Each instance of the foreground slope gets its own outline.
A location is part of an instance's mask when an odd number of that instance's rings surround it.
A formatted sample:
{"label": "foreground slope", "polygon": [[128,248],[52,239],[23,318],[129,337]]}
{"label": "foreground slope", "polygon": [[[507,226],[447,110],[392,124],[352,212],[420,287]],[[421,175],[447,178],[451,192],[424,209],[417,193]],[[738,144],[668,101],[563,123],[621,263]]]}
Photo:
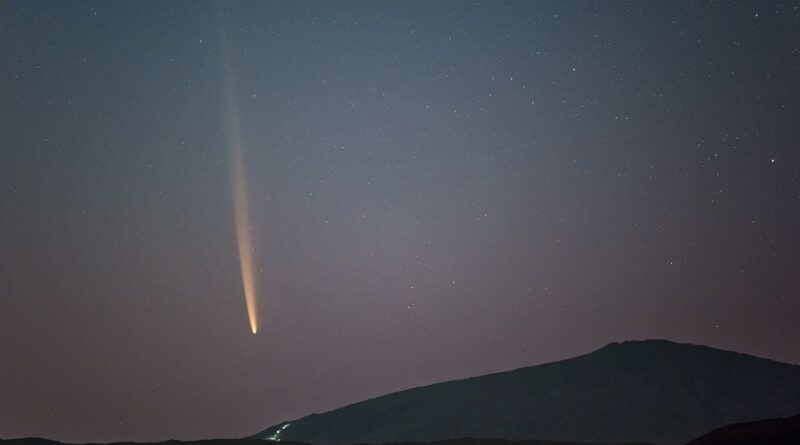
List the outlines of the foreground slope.
{"label": "foreground slope", "polygon": [[719,428],[689,443],[689,445],[800,445],[800,414],[789,418],[770,419],[752,422],[739,423]]}
{"label": "foreground slope", "polygon": [[721,425],[744,421],[793,415],[800,411],[800,367],[737,353],[659,340],[613,343],[592,353],[572,359],[500,373],[416,388],[364,401],[322,414],[316,414],[270,427],[254,437],[310,442],[316,445],[340,445],[413,441],[432,441],[463,437],[487,437],[520,440],[524,439],[593,442],[647,442],[659,444],[682,444]]}
{"label": "foreground slope", "polygon": [[[409,442],[383,445],[650,445],[648,444],[590,444],[573,442],[551,441],[518,441],[514,442],[501,439],[488,439],[463,438],[452,440],[428,443],[418,442]],[[178,441],[174,440],[159,442],[116,442],[106,445],[264,445],[264,443],[278,443],[266,440],[256,439],[213,439],[209,440],[187,441]],[[40,438],[23,438],[21,439],[0,440],[0,445],[73,445]],[[280,445],[314,445],[310,444],[286,442],[281,441]],[[101,444],[81,444],[85,445],[103,445]]]}
{"label": "foreground slope", "polygon": [[[591,444],[583,442],[547,441],[530,440],[516,441],[511,441],[503,439],[481,438],[460,438],[448,440],[431,442],[405,442],[382,444],[385,445],[649,445],[651,444],[633,443],[620,444],[598,443]],[[362,445],[370,445],[368,444],[359,444]]]}
{"label": "foreground slope", "polygon": [[[264,445],[265,441],[257,439],[210,439],[206,440],[198,440],[182,441],[172,440],[157,442],[114,442],[104,445]],[[42,438],[32,437],[30,438],[6,439],[7,440],[0,439],[0,445],[76,445],[74,444],[69,444]],[[311,444],[286,442],[281,442],[281,445],[313,445]],[[87,443],[78,445],[102,445],[104,444]]]}

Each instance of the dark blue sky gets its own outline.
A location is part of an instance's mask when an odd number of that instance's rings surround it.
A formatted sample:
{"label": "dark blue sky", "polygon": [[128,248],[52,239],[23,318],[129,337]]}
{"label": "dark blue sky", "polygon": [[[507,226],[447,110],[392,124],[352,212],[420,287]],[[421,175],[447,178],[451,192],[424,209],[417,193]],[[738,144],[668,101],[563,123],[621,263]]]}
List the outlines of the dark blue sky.
{"label": "dark blue sky", "polygon": [[[797,2],[155,2],[0,2],[0,402],[0,437],[42,436],[69,441],[184,439],[247,435],[275,423],[407,387],[539,363],[587,352],[614,340],[660,338],[705,344],[800,364],[800,8]],[[222,57],[223,33],[227,39],[246,169],[262,327],[257,336],[250,333],[243,295],[233,218]]]}

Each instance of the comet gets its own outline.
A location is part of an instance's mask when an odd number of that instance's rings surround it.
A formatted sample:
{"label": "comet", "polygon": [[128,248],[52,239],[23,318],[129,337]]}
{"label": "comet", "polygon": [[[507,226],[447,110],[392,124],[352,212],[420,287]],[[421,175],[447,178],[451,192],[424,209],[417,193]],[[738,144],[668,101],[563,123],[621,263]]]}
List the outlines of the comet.
{"label": "comet", "polygon": [[245,301],[251,330],[254,335],[258,332],[258,309],[257,286],[254,271],[254,246],[252,240],[252,228],[247,190],[247,179],[244,161],[244,154],[241,129],[234,77],[229,45],[223,32],[221,55],[222,60],[225,102],[225,112],[227,143],[229,151],[229,165],[234,218]]}

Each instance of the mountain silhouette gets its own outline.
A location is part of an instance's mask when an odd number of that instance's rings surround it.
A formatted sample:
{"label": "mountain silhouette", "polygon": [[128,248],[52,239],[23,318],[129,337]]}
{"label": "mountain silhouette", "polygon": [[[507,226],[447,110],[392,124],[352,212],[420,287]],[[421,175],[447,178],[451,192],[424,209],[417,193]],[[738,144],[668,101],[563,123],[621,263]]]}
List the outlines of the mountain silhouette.
{"label": "mountain silhouette", "polygon": [[499,373],[419,387],[367,400],[328,412],[274,425],[252,437],[307,442],[317,445],[341,445],[417,441],[426,442],[465,437],[588,442],[642,442],[658,444],[683,444],[721,425],[767,418],[790,416],[800,412],[800,366],[707,347],[656,340],[611,343],[589,354],[566,360]]}
{"label": "mountain silhouette", "polygon": [[752,422],[738,423],[719,428],[690,442],[689,445],[800,445],[800,414],[789,418],[770,419]]}

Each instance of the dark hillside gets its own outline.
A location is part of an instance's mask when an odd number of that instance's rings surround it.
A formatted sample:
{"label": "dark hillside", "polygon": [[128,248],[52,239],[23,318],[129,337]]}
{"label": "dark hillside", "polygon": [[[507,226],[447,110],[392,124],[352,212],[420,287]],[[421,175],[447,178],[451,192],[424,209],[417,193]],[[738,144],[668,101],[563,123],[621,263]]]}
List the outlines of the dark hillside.
{"label": "dark hillside", "polygon": [[411,389],[368,400],[328,412],[273,426],[255,436],[309,442],[319,445],[347,445],[355,443],[376,443],[444,440],[459,437],[489,437],[513,440],[555,440],[593,442],[647,442],[659,444],[682,444],[721,425],[737,422],[792,415],[800,411],[800,367],[728,351],[658,340],[611,344],[587,355],[567,360],[505,372]]}

